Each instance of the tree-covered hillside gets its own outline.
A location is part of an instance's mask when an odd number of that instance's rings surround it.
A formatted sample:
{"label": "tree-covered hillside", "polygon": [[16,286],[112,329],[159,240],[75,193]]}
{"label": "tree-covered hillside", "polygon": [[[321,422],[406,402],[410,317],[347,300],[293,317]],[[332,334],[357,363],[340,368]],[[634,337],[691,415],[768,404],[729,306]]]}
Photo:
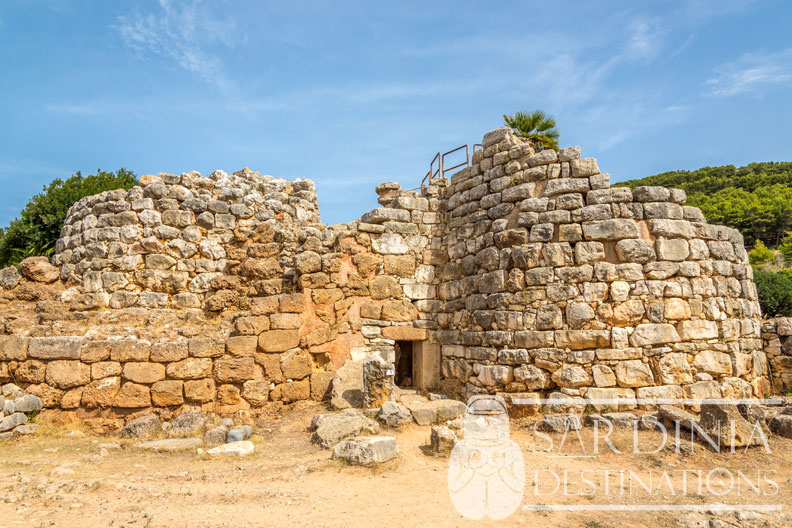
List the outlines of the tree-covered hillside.
{"label": "tree-covered hillside", "polygon": [[778,246],[792,226],[792,162],[764,162],[750,164],[744,167],[736,168],[732,165],[702,168],[695,171],[672,171],[644,178],[613,184],[633,188],[644,185],[660,186],[684,189],[687,193],[689,205],[700,207],[709,223],[728,225],[741,231],[748,245],[754,245],[758,239],[772,247]]}

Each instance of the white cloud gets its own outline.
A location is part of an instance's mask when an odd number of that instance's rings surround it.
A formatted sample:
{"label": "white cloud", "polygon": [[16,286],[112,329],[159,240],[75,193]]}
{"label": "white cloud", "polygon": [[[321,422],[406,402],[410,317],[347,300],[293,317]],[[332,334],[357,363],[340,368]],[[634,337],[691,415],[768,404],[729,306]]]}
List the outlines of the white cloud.
{"label": "white cloud", "polygon": [[174,61],[182,68],[226,93],[234,92],[236,88],[232,80],[225,75],[222,60],[208,49],[212,46],[218,44],[231,49],[237,42],[235,23],[233,19],[220,19],[208,10],[200,0],[178,3],[167,0],[159,0],[160,12],[145,14],[137,13],[118,17],[118,23],[115,28],[126,46],[142,57],[164,57]]}
{"label": "white cloud", "polygon": [[715,76],[706,81],[706,85],[710,87],[711,95],[724,97],[747,93],[757,94],[770,85],[792,82],[792,47],[775,53],[748,53],[733,61],[720,66],[714,69]]}
{"label": "white cloud", "polygon": [[46,111],[56,113],[62,113],[72,115],[91,115],[100,113],[96,106],[87,103],[85,104],[57,103],[52,103],[45,106]]}

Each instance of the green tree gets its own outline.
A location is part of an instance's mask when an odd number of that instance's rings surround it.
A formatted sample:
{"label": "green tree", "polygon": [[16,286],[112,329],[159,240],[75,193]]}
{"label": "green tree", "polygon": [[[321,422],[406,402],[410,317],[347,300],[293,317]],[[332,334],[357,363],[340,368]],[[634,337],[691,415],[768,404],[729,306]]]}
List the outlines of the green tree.
{"label": "green tree", "polygon": [[0,267],[16,264],[28,256],[48,256],[53,253],[68,210],[80,198],[115,189],[128,189],[137,184],[137,179],[131,171],[122,168],[115,172],[98,170],[96,174],[83,177],[79,171],[66,180],[56,179],[30,200],[17,218],[0,231]]}
{"label": "green tree", "polygon": [[792,275],[788,272],[772,272],[760,270],[755,270],[754,275],[754,281],[756,284],[759,302],[762,309],[763,314],[769,317],[779,316],[792,316]]}
{"label": "green tree", "polygon": [[556,129],[556,121],[554,117],[547,115],[541,110],[535,110],[531,112],[519,111],[510,116],[505,114],[503,116],[506,125],[514,130],[515,134],[523,138],[527,138],[533,143],[541,149],[549,149],[558,150],[558,141],[561,133]]}
{"label": "green tree", "polygon": [[749,261],[752,266],[758,266],[773,261],[775,258],[775,253],[771,250],[760,240],[758,240],[754,248],[748,252]]}

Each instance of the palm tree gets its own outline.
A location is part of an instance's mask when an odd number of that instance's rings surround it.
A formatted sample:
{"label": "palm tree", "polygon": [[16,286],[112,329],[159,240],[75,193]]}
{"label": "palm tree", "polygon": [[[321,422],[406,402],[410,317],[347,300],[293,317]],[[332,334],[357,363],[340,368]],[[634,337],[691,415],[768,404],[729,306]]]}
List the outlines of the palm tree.
{"label": "palm tree", "polygon": [[527,138],[536,146],[542,150],[547,149],[551,149],[558,150],[558,140],[560,136],[560,132],[556,129],[556,121],[554,117],[547,115],[541,110],[535,110],[532,112],[518,111],[510,116],[504,114],[503,117],[507,126],[512,129],[520,137]]}

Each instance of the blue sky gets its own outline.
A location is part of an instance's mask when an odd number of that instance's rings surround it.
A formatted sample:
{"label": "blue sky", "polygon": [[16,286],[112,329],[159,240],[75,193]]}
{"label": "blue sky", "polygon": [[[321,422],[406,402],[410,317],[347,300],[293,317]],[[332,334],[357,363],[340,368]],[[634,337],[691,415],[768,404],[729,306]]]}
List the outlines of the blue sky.
{"label": "blue sky", "polygon": [[478,142],[485,131],[501,126],[503,113],[539,107],[558,117],[562,146],[581,145],[584,156],[595,156],[615,182],[674,169],[792,159],[792,37],[792,1],[682,1],[464,2],[265,2],[250,0],[70,0],[1,0],[0,5],[0,205],[0,225],[5,225],[43,185],[56,177],[126,167],[138,174],[249,168],[284,178],[311,178],[318,183],[321,216],[326,223],[349,221],[376,206],[375,184],[395,180],[410,188],[418,185],[435,152]]}

